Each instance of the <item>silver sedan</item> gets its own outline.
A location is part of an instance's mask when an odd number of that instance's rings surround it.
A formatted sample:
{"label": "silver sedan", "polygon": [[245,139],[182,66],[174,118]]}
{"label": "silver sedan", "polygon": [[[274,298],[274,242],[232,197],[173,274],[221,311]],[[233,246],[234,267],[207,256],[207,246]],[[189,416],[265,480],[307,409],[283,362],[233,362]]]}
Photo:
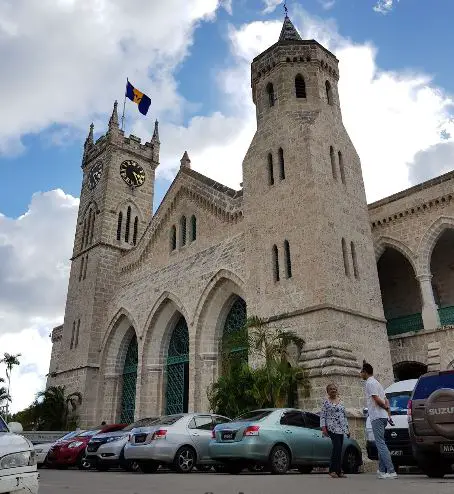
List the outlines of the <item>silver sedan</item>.
{"label": "silver sedan", "polygon": [[205,413],[188,413],[163,416],[151,426],[137,428],[132,430],[124,450],[124,458],[129,461],[136,461],[144,473],[154,473],[160,465],[166,465],[181,473],[190,471],[194,468],[217,464],[209,455],[209,445],[214,427],[219,424],[230,422],[230,419],[222,416]]}

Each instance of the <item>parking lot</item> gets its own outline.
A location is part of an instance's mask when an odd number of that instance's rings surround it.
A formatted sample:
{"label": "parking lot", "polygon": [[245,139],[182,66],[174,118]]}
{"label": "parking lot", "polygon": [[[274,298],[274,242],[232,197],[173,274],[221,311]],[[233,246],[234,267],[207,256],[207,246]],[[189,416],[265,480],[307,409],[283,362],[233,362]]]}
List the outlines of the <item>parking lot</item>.
{"label": "parking lot", "polygon": [[328,494],[349,494],[354,493],[369,494],[378,494],[385,491],[395,494],[448,494],[452,494],[454,485],[454,475],[441,480],[432,480],[420,475],[402,475],[396,480],[379,480],[372,474],[351,475],[346,479],[332,479],[323,474],[302,475],[298,473],[290,472],[283,476],[276,476],[268,474],[244,473],[237,475],[206,473],[177,474],[168,472],[161,472],[148,475],[140,473],[129,473],[118,471],[102,473],[92,471],[84,472],[73,470],[62,471],[42,469],[40,473],[40,494],[59,494],[63,493],[74,494],[179,494],[210,494],[273,494],[285,492]]}

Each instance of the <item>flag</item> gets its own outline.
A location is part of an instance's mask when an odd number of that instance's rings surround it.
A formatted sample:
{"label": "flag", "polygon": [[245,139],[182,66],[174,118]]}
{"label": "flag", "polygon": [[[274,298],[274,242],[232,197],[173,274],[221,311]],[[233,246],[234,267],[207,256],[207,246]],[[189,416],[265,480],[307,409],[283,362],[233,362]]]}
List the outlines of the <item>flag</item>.
{"label": "flag", "polygon": [[140,112],[144,115],[146,115],[151,104],[151,99],[146,95],[137,89],[127,80],[126,93],[126,97],[135,103],[138,104],[138,108]]}

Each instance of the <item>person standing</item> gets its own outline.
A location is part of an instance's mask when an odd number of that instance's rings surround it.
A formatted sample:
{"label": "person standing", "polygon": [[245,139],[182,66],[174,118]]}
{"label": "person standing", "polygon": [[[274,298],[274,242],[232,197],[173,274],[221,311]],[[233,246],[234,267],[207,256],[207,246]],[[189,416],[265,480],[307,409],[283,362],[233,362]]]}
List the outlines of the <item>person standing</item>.
{"label": "person standing", "polygon": [[333,478],[344,478],[346,477],[342,470],[342,452],[344,435],[349,436],[349,431],[345,408],[340,399],[338,392],[337,386],[333,384],[329,384],[326,389],[328,397],[323,403],[320,418],[320,426],[325,436],[330,437],[332,444],[332,452],[329,470],[329,475]]}
{"label": "person standing", "polygon": [[365,393],[367,406],[373,433],[378,453],[379,465],[378,478],[383,479],[396,479],[397,477],[392,461],[391,456],[384,439],[385,430],[390,414],[389,402],[386,397],[383,387],[373,376],[373,367],[368,363],[364,361],[360,375],[365,382]]}

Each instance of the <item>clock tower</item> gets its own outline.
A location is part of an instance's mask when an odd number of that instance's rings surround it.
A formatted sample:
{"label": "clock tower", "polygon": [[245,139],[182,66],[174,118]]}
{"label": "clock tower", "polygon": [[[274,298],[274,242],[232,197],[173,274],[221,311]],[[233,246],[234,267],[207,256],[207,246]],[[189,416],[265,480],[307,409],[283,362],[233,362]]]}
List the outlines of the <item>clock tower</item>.
{"label": "clock tower", "polygon": [[[77,391],[82,393],[84,401],[91,402],[95,398],[99,356],[98,352],[103,334],[100,329],[104,323],[107,302],[113,295],[118,277],[116,271],[119,259],[123,253],[132,248],[138,243],[152,217],[155,171],[159,163],[160,142],[157,121],[152,139],[143,144],[139,138],[132,135],[126,137],[118,124],[117,101],[115,103],[106,134],[94,141],[92,124],[84,145],[82,163],[83,177],[66,306],[61,345],[61,361],[58,371],[61,376],[69,376],[66,385],[68,392]],[[94,411],[82,406],[82,423],[95,423]]]}

